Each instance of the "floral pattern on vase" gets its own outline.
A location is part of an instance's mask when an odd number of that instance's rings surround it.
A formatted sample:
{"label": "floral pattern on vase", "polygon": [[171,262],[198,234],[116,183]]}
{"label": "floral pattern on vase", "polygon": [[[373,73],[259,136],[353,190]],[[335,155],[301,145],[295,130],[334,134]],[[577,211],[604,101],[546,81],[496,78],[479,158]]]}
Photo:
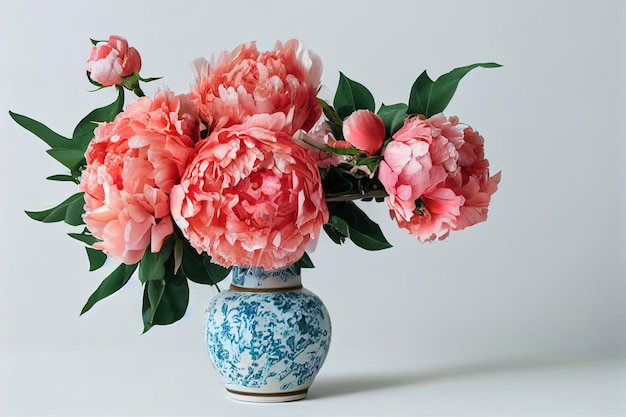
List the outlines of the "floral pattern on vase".
{"label": "floral pattern on vase", "polygon": [[259,268],[234,268],[231,289],[222,292],[212,299],[207,310],[205,340],[213,364],[224,379],[230,395],[238,400],[261,402],[289,401],[303,398],[324,361],[330,345],[331,325],[328,313],[321,300],[313,293],[301,287],[299,268],[291,266],[275,271],[264,271]]}

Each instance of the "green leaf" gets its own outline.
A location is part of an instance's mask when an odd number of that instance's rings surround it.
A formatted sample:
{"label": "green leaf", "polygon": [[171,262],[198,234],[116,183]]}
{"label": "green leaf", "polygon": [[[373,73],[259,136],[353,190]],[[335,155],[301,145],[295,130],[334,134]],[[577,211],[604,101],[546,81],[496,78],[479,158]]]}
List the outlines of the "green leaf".
{"label": "green leaf", "polygon": [[330,146],[327,145],[325,149],[326,154],[327,153],[334,153],[340,155],[359,155],[363,153],[363,152],[357,149],[353,148],[349,148],[345,149],[341,148],[334,148]]}
{"label": "green leaf", "polygon": [[328,203],[331,219],[335,216],[342,219],[349,226],[349,238],[358,246],[367,250],[379,250],[389,248],[392,246],[385,238],[379,226],[374,222],[352,201],[337,203]]}
{"label": "green leaf", "polygon": [[103,266],[107,259],[107,255],[102,252],[102,251],[87,247],[86,250],[88,257],[90,266],[88,271],[93,271],[98,269]]}
{"label": "green leaf", "polygon": [[373,96],[369,90],[363,85],[348,78],[344,74],[340,72],[340,78],[336,93],[334,98],[333,105],[339,117],[343,120],[356,110],[363,109],[369,110],[373,112],[375,109],[375,101]]}
{"label": "green leaf", "polygon": [[128,281],[136,269],[138,264],[129,265],[121,264],[110,275],[105,278],[97,289],[89,298],[82,310],[81,315],[88,311],[99,301],[107,297],[121,289]]}
{"label": "green leaf", "polygon": [[144,324],[144,333],[148,331],[154,324],[154,318],[165,290],[165,282],[164,278],[159,280],[145,282],[142,309],[142,316]]}
{"label": "green leaf", "polygon": [[29,211],[24,212],[32,219],[46,223],[49,223],[63,221],[71,225],[75,225],[82,224],[82,219],[78,222],[78,212],[82,213],[84,204],[84,193],[80,192],[71,196],[55,207],[47,210],[37,212]]}
{"label": "green leaf", "polygon": [[64,181],[79,183],[75,180],[77,179],[71,175],[53,175],[46,178],[48,180],[55,181],[59,181],[66,182]]}
{"label": "green leaf", "polygon": [[216,284],[223,280],[223,279],[227,277],[231,270],[231,268],[226,268],[220,265],[218,265],[212,262],[212,259],[207,253],[202,253],[204,267],[207,272],[207,276],[212,284]]}
{"label": "green leaf", "polygon": [[99,240],[91,234],[87,228],[86,228],[80,233],[68,233],[69,236],[91,246],[92,245]]}
{"label": "green leaf", "polygon": [[183,239],[183,253],[181,267],[184,275],[190,280],[199,284],[214,285],[223,280],[230,273],[230,268],[225,268],[211,262],[211,258],[206,253],[198,254],[196,250],[191,247],[186,239]]}
{"label": "green leaf", "polygon": [[150,82],[164,78],[162,77],[155,77],[143,78],[140,76],[139,75],[139,80],[141,80],[143,82]]}
{"label": "green leaf", "polygon": [[52,148],[67,148],[71,140],[56,133],[43,124],[25,116],[9,111],[11,118],[21,126],[41,139]]}
{"label": "green leaf", "polygon": [[305,251],[303,255],[298,261],[294,264],[300,268],[313,268],[315,267],[312,261],[309,256]]}
{"label": "green leaf", "polygon": [[153,325],[166,325],[177,321],[184,316],[189,302],[189,289],[187,281],[184,275],[180,271],[175,276],[169,269],[165,280],[149,281],[145,283],[142,313],[144,324],[144,333],[150,329]]}
{"label": "green leaf", "polygon": [[139,269],[139,280],[143,283],[150,281],[156,281],[164,279],[166,275],[166,263],[169,259],[172,253],[173,243],[173,238],[169,237],[164,242],[160,251],[155,253],[152,252],[150,246],[148,246],[140,262]]}
{"label": "green leaf", "polygon": [[76,170],[82,165],[86,164],[85,158],[84,151],[74,149],[64,148],[53,148],[46,151],[48,154],[72,171]]}
{"label": "green leaf", "polygon": [[377,114],[382,120],[385,126],[386,132],[386,137],[391,137],[396,131],[400,129],[404,123],[408,116],[407,112],[408,108],[407,104],[401,103],[391,105],[387,106],[383,104],[379,110]]}
{"label": "green leaf", "polygon": [[341,234],[341,235],[346,237],[350,237],[350,228],[347,222],[340,217],[335,215],[332,215],[329,221],[330,226],[332,226],[334,230],[335,230]]}
{"label": "green leaf", "polygon": [[343,133],[342,128],[343,122],[333,107],[329,105],[326,101],[318,98],[318,102],[327,120],[327,122],[330,127],[332,132],[335,139],[339,140],[343,139]]}
{"label": "green leaf", "polygon": [[409,114],[421,114],[428,118],[443,111],[449,103],[452,98],[461,79],[472,70],[479,67],[486,68],[494,68],[502,66],[496,63],[478,63],[463,67],[457,68],[439,77],[436,81],[432,81],[425,71],[417,78],[411,89],[409,100],[408,111]]}
{"label": "green leaf", "polygon": [[117,87],[118,96],[114,102],[106,106],[93,110],[82,119],[75,128],[72,136],[74,144],[74,149],[80,150],[84,153],[86,150],[89,143],[94,138],[94,130],[98,123],[105,122],[112,122],[118,114],[122,111],[124,103],[124,92],[122,87]]}
{"label": "green leaf", "polygon": [[345,236],[338,232],[335,228],[328,224],[323,225],[324,230],[331,240],[337,244],[343,244],[345,241]]}

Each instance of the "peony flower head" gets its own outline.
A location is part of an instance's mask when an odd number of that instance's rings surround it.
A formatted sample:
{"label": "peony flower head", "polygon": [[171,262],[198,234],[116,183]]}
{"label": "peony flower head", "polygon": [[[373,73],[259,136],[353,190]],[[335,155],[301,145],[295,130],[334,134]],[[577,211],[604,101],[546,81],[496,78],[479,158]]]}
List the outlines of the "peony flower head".
{"label": "peony flower head", "polygon": [[201,117],[208,126],[209,131],[216,130],[244,122],[250,115],[281,113],[285,116],[284,132],[292,134],[300,129],[309,130],[319,118],[321,111],[316,98],[322,70],[321,60],[316,54],[304,48],[302,43],[296,40],[290,40],[284,43],[277,42],[274,51],[259,53],[254,42],[239,46],[231,52],[223,52],[217,59],[210,63],[202,58],[195,61],[196,85],[192,88],[191,95]]}
{"label": "peony flower head", "polygon": [[283,132],[287,119],[283,113],[253,115],[240,125],[235,125],[215,131],[198,145],[198,153],[187,169],[179,185],[174,186],[171,196],[171,215],[192,246],[200,252],[205,250],[216,263],[225,266],[260,266],[268,270],[281,268],[300,259],[310,241],[316,239],[329,216],[318,169],[306,150],[293,142],[291,137]]}
{"label": "peony flower head", "polygon": [[463,200],[450,190],[446,191],[442,186],[449,174],[457,169],[458,152],[455,148],[463,143],[463,132],[456,127],[458,120],[454,118],[446,119],[443,115],[439,114],[427,119],[422,116],[415,116],[406,120],[403,126],[393,135],[392,140],[382,151],[383,160],[379,168],[379,178],[389,196],[385,198],[393,217],[397,221],[399,226],[407,229],[421,241],[425,241],[445,237],[456,224],[456,218]]}
{"label": "peony flower head", "polygon": [[143,97],[128,105],[126,111],[119,113],[113,122],[100,124],[95,130],[95,137],[91,142],[86,153],[87,166],[81,177],[80,189],[85,192],[85,211],[84,220],[91,233],[102,241],[94,243],[94,247],[127,264],[139,262],[149,244],[153,252],[159,251],[165,238],[173,232],[173,225],[169,213],[169,193],[184,172],[187,164],[194,157],[198,131],[197,119],[193,112],[193,108],[184,96],[176,96],[170,91],[161,91],[153,98]]}
{"label": "peony flower head", "polygon": [[121,85],[123,77],[129,76],[141,69],[141,58],[137,50],[133,47],[129,47],[127,40],[119,36],[111,35],[107,42],[100,43],[92,47],[90,54],[87,60],[86,68],[91,79],[104,86]]}

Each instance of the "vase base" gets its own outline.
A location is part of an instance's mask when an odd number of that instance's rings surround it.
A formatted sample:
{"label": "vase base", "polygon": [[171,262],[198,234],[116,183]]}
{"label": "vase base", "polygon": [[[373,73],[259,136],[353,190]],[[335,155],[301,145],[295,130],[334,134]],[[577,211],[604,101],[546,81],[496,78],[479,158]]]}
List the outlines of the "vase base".
{"label": "vase base", "polygon": [[230,397],[238,401],[262,403],[266,403],[289,402],[304,399],[307,395],[308,389],[286,392],[269,393],[247,392],[226,388],[227,391]]}

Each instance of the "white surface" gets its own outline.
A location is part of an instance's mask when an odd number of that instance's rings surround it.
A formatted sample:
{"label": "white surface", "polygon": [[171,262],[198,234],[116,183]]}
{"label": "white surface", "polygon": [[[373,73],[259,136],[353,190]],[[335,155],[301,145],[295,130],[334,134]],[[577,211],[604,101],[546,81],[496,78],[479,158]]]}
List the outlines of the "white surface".
{"label": "white surface", "polygon": [[[46,351],[25,353],[0,358],[3,369],[9,370],[0,378],[3,412],[17,416],[171,416],[194,415],[239,416],[243,415],[270,416],[472,416],[490,417],[567,416],[613,417],[626,415],[626,362],[573,363],[547,366],[530,366],[522,364],[482,365],[396,371],[376,370],[372,372],[337,373],[327,368],[317,377],[306,400],[279,404],[254,404],[238,402],[230,398],[214,376],[204,355],[181,355],[177,353],[157,353],[135,354],[79,352],[75,353]],[[38,369],[36,373],[24,374],[24,368]]]}
{"label": "white surface", "polygon": [[[624,366],[612,361],[626,357],[626,215],[625,137],[626,4],[622,1],[338,1],[176,1],[40,2],[24,0],[4,3],[0,21],[3,92],[0,96],[0,182],[2,193],[0,243],[0,415],[264,415],[397,415],[620,415]],[[446,114],[456,114],[486,136],[486,152],[495,170],[503,170],[501,186],[492,203],[489,221],[454,235],[446,242],[423,245],[392,224],[383,205],[364,205],[395,247],[383,252],[367,253],[348,244],[338,248],[324,236],[312,257],[318,268],[303,275],[303,284],[324,299],[332,318],[334,333],[330,355],[307,401],[283,406],[256,407],[230,403],[201,348],[202,313],[214,291],[194,285],[187,317],[175,325],[141,334],[141,286],[135,281],[79,319],[78,311],[109,269],[89,274],[82,245],[64,235],[74,229],[62,224],[44,225],[28,219],[22,212],[54,205],[73,192],[72,186],[43,180],[63,169],[44,152],[46,146],[8,118],[7,109],[38,119],[67,136],[84,113],[113,100],[112,91],[93,93],[83,74],[90,38],[105,38],[112,33],[124,36],[143,54],[143,76],[164,76],[164,80],[145,86],[146,94],[165,84],[182,93],[192,83],[191,61],[254,39],[266,50],[278,39],[299,38],[322,57],[327,97],[334,92],[339,70],[370,88],[379,104],[405,101],[412,82],[424,68],[434,77],[457,66],[489,60],[504,64],[503,69],[479,69],[464,78]],[[544,368],[537,366],[561,362],[598,364]],[[368,382],[370,376],[381,376],[383,382]]]}

